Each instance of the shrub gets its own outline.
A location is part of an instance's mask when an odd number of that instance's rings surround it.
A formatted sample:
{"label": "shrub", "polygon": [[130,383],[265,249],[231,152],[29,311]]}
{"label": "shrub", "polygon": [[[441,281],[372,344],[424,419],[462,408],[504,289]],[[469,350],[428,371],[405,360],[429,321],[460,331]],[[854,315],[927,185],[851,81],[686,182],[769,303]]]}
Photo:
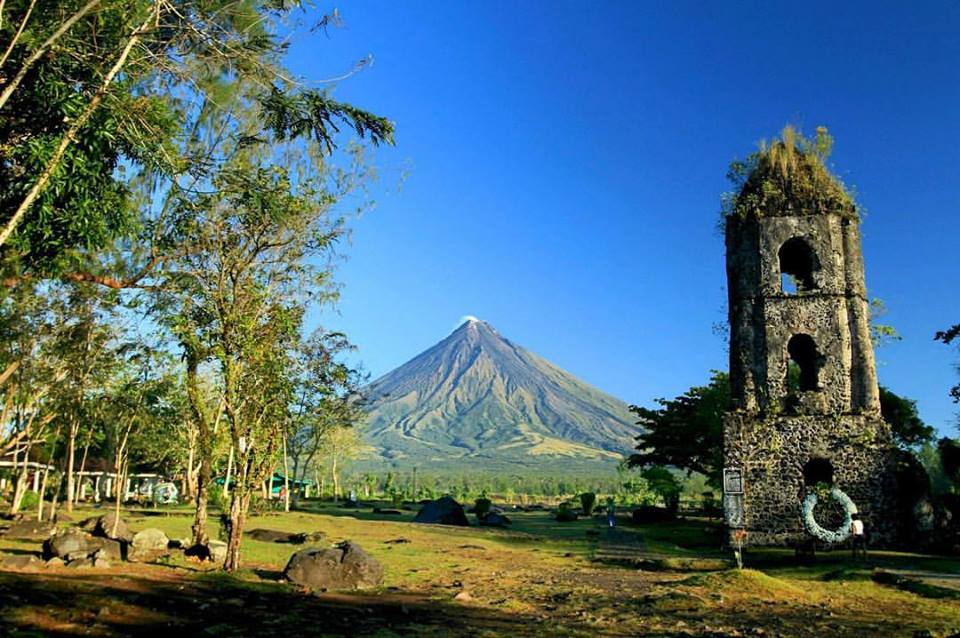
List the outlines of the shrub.
{"label": "shrub", "polygon": [[591,492],[585,492],[580,495],[581,508],[585,516],[589,517],[592,516],[595,508],[597,498],[595,493]]}
{"label": "shrub", "polygon": [[27,490],[23,495],[20,506],[21,510],[26,512],[30,511],[34,511],[37,509],[39,502],[39,493],[32,490]]}
{"label": "shrub", "polygon": [[490,512],[492,505],[491,500],[485,497],[481,497],[476,500],[474,506],[474,512],[478,518],[483,518]]}
{"label": "shrub", "polygon": [[562,502],[559,506],[555,515],[556,520],[559,522],[571,522],[577,520],[578,516],[569,502]]}
{"label": "shrub", "polygon": [[211,485],[208,490],[207,495],[207,500],[208,510],[217,510],[221,512],[226,512],[229,507],[229,501],[225,500],[222,486],[216,485]]}
{"label": "shrub", "polygon": [[643,505],[632,512],[632,521],[636,524],[649,524],[673,521],[676,519],[676,511],[671,509],[647,505]]}

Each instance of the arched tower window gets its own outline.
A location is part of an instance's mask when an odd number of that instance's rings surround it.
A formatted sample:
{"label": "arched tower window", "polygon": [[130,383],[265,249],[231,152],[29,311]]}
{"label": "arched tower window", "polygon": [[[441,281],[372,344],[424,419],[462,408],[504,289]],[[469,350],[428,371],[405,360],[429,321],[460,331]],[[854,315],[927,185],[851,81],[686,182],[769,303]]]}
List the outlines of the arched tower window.
{"label": "arched tower window", "polygon": [[833,484],[834,469],[831,463],[827,459],[821,458],[811,458],[803,467],[803,471],[804,485],[809,487],[820,483]]}
{"label": "arched tower window", "polygon": [[814,272],[819,269],[819,263],[815,252],[805,239],[799,237],[795,237],[786,241],[781,247],[778,253],[781,277],[781,291],[787,293],[795,293],[813,290],[817,288],[814,278]]}
{"label": "arched tower window", "polygon": [[791,395],[798,391],[814,391],[819,389],[818,371],[819,363],[819,356],[816,345],[812,337],[806,334],[796,334],[789,340],[787,348],[790,360],[788,364],[787,385]]}

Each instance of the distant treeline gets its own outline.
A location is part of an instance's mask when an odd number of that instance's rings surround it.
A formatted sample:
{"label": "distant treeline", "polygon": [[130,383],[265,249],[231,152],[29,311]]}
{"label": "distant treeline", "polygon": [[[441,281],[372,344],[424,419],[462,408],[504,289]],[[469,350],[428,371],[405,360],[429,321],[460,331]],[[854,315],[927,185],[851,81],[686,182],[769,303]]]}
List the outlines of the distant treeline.
{"label": "distant treeline", "polygon": [[[380,472],[355,472],[345,476],[344,486],[359,499],[405,501],[415,501],[449,495],[462,502],[470,502],[482,496],[487,496],[498,502],[520,505],[542,501],[553,502],[574,498],[585,492],[592,492],[604,497],[611,496],[621,505],[659,504],[663,502],[662,495],[636,472],[620,470],[594,476],[580,476],[467,472],[460,474],[424,472],[412,470]],[[681,501],[698,507],[705,499],[709,502],[715,498],[701,476],[695,475],[689,478],[681,477],[677,481],[682,491]],[[325,490],[321,488],[321,496],[327,496]]]}

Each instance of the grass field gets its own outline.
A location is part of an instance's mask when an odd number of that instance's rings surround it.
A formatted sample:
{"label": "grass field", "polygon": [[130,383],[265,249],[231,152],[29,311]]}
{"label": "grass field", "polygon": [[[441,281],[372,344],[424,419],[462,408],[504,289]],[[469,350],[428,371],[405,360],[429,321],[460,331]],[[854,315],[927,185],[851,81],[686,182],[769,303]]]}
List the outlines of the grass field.
{"label": "grass field", "polygon": [[[872,554],[867,562],[852,562],[846,552],[821,553],[813,566],[797,566],[791,551],[765,550],[746,553],[747,570],[726,568],[715,525],[701,519],[639,528],[622,523],[611,536],[598,519],[557,524],[547,512],[514,512],[511,531],[412,524],[413,512],[392,516],[311,504],[312,510],[252,517],[247,527],[300,532],[325,531],[329,543],[350,539],[383,563],[387,574],[383,588],[365,592],[307,592],[280,581],[280,572],[296,546],[244,539],[244,569],[232,576],[176,556],[156,564],[120,564],[105,570],[45,567],[0,571],[0,634],[19,636],[106,636],[158,634],[244,636],[626,636],[630,635],[695,636],[781,635],[786,636],[878,636],[949,635],[960,630],[960,600],[951,587],[960,577],[960,562],[952,559],[886,552]],[[130,511],[127,516],[131,529],[160,528],[172,538],[187,537],[191,520],[188,509]],[[3,554],[37,552],[38,543],[0,540]],[[925,579],[897,578],[884,585],[875,581],[875,567],[897,574],[920,575]],[[76,521],[102,512],[84,509],[75,514]]]}

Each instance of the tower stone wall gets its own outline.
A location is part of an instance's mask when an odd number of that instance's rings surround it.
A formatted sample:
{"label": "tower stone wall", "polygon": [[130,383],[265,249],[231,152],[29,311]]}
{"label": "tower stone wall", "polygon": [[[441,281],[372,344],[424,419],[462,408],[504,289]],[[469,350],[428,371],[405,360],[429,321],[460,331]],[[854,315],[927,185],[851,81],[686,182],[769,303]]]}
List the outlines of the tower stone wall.
{"label": "tower stone wall", "polygon": [[883,515],[891,509],[893,450],[889,428],[881,418],[876,369],[871,340],[860,236],[856,217],[844,212],[787,210],[747,216],[730,216],[727,221],[726,240],[730,330],[730,376],[733,408],[724,421],[725,467],[742,477],[740,493],[724,494],[728,527],[746,529],[749,544],[786,545],[808,538],[801,517],[801,502],[811,481],[810,469],[815,464],[829,464],[833,483],[853,498],[876,540],[889,540],[893,528]]}

